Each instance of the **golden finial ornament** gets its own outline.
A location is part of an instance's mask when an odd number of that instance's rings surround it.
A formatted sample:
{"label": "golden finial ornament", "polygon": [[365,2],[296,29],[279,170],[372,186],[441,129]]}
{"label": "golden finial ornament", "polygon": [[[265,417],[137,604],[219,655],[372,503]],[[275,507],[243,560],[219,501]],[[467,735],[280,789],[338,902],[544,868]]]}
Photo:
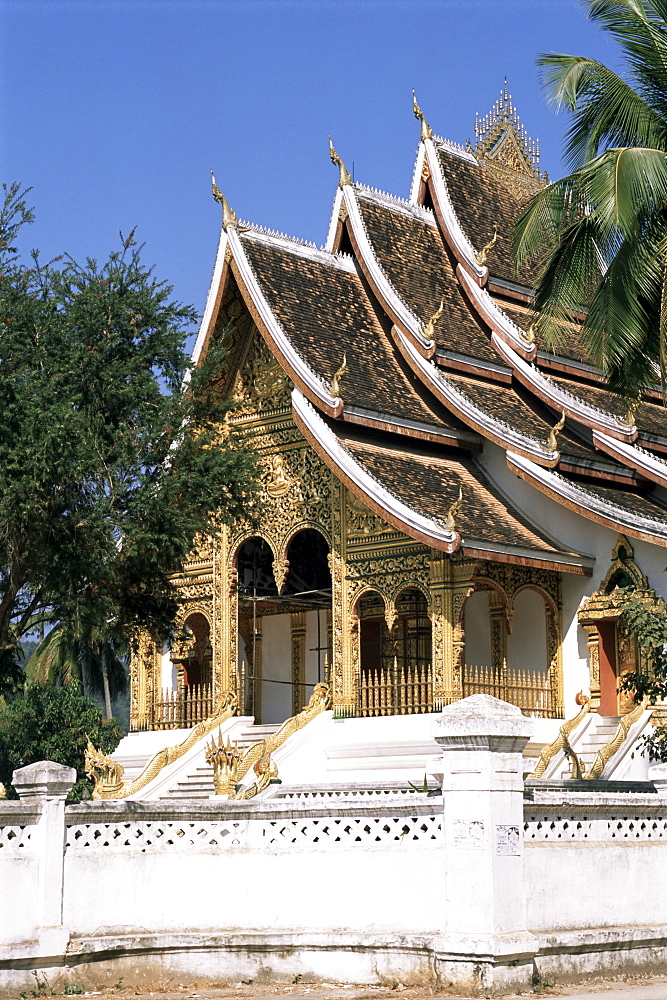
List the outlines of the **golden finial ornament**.
{"label": "golden finial ornament", "polygon": [[236,214],[230,207],[224,195],[220,190],[217,184],[213,170],[211,170],[212,186],[212,193],[213,197],[222,207],[223,216],[222,225],[224,230],[233,229],[242,232],[248,231],[250,227],[240,226]]}
{"label": "golden finial ornament", "polygon": [[412,90],[413,98],[413,112],[415,116],[421,123],[421,140],[430,139],[433,135],[431,128],[427,122],[423,113],[418,103],[414,89]]}
{"label": "golden finial ornament", "polygon": [[637,411],[641,403],[641,399],[636,399],[628,401],[625,415],[617,417],[617,422],[626,427],[631,428],[635,426],[635,420]]}
{"label": "golden finial ornament", "polygon": [[340,397],[341,385],[341,381],[347,370],[346,353],[344,353],[342,365],[335,373],[332,377],[330,382],[329,393],[333,399]]}
{"label": "golden finial ornament", "polygon": [[456,531],[456,518],[462,505],[462,500],[463,496],[462,491],[462,483],[459,488],[458,498],[452,503],[448,509],[445,521],[445,529],[451,531]]}
{"label": "golden finial ornament", "polygon": [[475,256],[475,259],[478,265],[485,266],[487,262],[488,253],[494,246],[499,238],[496,228],[493,238],[486,244],[482,248]]}
{"label": "golden finial ornament", "polygon": [[564,410],[562,411],[561,418],[551,429],[546,444],[547,450],[552,451],[556,451],[558,447],[557,435],[564,429],[566,417]]}
{"label": "golden finial ornament", "polygon": [[422,330],[424,337],[429,339],[433,339],[435,327],[443,312],[444,308],[444,303],[442,299],[438,308],[423,327]]}
{"label": "golden finial ornament", "polygon": [[531,323],[527,331],[521,330],[520,334],[521,338],[526,344],[531,346],[535,343],[536,337],[535,324]]}
{"label": "golden finial ornament", "polygon": [[331,137],[329,134],[330,154],[330,159],[339,169],[339,188],[352,183],[351,176],[346,168],[342,159],[336,151]]}

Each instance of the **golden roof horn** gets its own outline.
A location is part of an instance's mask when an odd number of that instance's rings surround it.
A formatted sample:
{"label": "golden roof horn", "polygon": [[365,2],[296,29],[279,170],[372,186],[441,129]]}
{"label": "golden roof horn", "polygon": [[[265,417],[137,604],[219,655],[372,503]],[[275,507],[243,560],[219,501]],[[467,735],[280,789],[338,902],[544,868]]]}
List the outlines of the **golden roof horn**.
{"label": "golden roof horn", "polygon": [[499,238],[496,228],[493,238],[486,244],[483,247],[475,256],[476,261],[478,265],[482,266],[486,265],[488,253],[496,243]]}
{"label": "golden roof horn", "polygon": [[230,207],[224,195],[218,187],[213,170],[211,170],[212,186],[212,194],[214,199],[221,204],[223,215],[222,225],[224,230],[233,229],[242,232],[248,231],[250,227],[240,225],[235,212]]}
{"label": "golden roof horn", "polygon": [[413,112],[415,116],[421,123],[421,140],[432,138],[433,134],[418,103],[414,89],[412,90],[413,97]]}
{"label": "golden roof horn", "polygon": [[566,416],[564,411],[562,411],[561,418],[551,429],[547,439],[546,446],[549,451],[556,451],[558,447],[557,435],[561,432],[565,425]]}
{"label": "golden roof horn", "polygon": [[341,366],[331,378],[329,392],[333,399],[340,397],[341,385],[341,381],[347,370],[346,353],[344,353],[343,362]]}
{"label": "golden roof horn", "polygon": [[330,158],[333,163],[339,167],[339,188],[352,183],[351,176],[346,168],[342,159],[336,151],[331,137],[329,134],[330,152]]}
{"label": "golden roof horn", "polygon": [[460,484],[458,496],[456,500],[451,504],[447,512],[444,525],[446,530],[452,531],[456,530],[456,517],[462,505],[462,484]]}
{"label": "golden roof horn", "polygon": [[433,339],[435,326],[442,314],[444,309],[444,302],[441,300],[439,307],[430,318],[427,323],[423,325],[423,335],[429,339]]}

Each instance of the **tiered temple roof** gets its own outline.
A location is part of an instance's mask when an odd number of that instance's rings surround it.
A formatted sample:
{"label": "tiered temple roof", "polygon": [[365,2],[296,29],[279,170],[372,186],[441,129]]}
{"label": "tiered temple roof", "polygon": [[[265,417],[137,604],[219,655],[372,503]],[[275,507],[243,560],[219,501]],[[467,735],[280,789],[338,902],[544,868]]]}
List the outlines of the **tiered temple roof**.
{"label": "tiered temple roof", "polygon": [[667,547],[667,410],[656,393],[649,391],[636,411],[608,389],[580,343],[576,328],[566,328],[557,355],[533,341],[530,312],[532,272],[515,272],[511,249],[513,226],[526,203],[544,183],[536,146],[528,141],[505,88],[491,115],[477,125],[475,146],[462,147],[434,136],[415,100],[415,112],[422,125],[410,200],[403,200],[354,183],[331,147],[340,175],[325,250],[239,223],[226,204],[220,250],[197,352],[215,332],[221,303],[234,284],[267,345],[293,383],[292,405],[295,422],[329,467],[364,503],[409,535],[444,551],[583,573],[590,571],[590,558],[568,550],[529,519],[492,480],[482,458],[485,440],[504,450],[509,468],[539,491],[583,517],[629,535]]}

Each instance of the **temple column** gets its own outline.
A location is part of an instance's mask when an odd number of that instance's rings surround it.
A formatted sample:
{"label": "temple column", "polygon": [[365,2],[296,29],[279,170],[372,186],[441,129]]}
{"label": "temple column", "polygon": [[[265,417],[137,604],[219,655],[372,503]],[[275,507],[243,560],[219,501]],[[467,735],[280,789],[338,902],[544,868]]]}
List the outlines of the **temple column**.
{"label": "temple column", "polygon": [[306,613],[299,612],[290,614],[291,626],[292,692],[292,715],[298,714],[306,703],[304,686],[305,682],[306,636]]}
{"label": "temple column", "polygon": [[587,640],[589,667],[589,675],[591,702],[591,711],[595,711],[599,708],[601,692],[600,687],[600,653],[599,649],[600,637],[597,627],[594,623],[581,623],[587,635]]}
{"label": "temple column", "polygon": [[349,586],[346,570],[347,547],[346,543],[347,527],[347,516],[345,498],[345,488],[337,480],[332,487],[332,546],[329,556],[329,566],[332,578],[332,677],[334,714],[338,717],[353,717],[356,712],[357,677],[359,660],[359,641],[358,628],[349,601]]}
{"label": "temple column", "polygon": [[504,700],[506,694],[505,690],[507,658],[507,623],[504,603],[500,594],[492,590],[489,594],[489,617],[491,644],[492,674],[497,692],[497,696]]}
{"label": "temple column", "polygon": [[219,553],[214,549],[214,587],[213,592],[214,624],[212,632],[213,662],[212,672],[214,703],[218,703],[222,693],[233,690],[234,686],[232,679],[236,675],[238,652],[238,599],[236,575],[230,564],[230,546],[229,529],[224,525],[221,531]]}
{"label": "temple column", "polygon": [[455,561],[445,554],[432,549],[430,565],[431,618],[432,626],[433,709],[439,711],[447,704],[462,697],[461,666],[463,646],[463,634],[460,622],[463,604],[473,588],[472,580],[476,564],[467,560]]}
{"label": "temple column", "polygon": [[252,677],[250,684],[251,703],[249,707],[249,713],[253,715],[256,721],[261,719],[262,703],[262,677],[263,617],[256,617],[251,631],[252,651],[252,668],[249,672]]}

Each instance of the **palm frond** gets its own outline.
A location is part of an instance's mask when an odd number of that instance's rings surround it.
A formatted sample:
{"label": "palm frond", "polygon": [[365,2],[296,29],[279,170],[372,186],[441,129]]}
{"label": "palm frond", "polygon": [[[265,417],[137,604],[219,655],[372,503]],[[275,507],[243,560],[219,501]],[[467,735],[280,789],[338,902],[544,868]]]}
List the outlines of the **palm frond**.
{"label": "palm frond", "polygon": [[667,148],[667,127],[664,120],[631,86],[601,63],[582,57],[551,53],[538,57],[537,64],[543,68],[542,80],[550,102],[561,108],[566,108],[572,113],[572,121],[566,134],[565,156],[572,169],[576,170],[599,153],[604,146],[642,146],[661,149]]}

